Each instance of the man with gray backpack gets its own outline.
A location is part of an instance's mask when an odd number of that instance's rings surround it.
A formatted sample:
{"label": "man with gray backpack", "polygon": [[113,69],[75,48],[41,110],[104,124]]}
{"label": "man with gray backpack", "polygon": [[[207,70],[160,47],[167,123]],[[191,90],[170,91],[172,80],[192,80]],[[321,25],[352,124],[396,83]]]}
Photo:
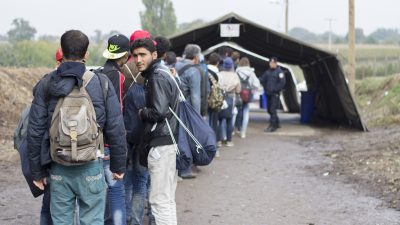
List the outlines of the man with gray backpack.
{"label": "man with gray backpack", "polygon": [[[91,72],[86,70],[85,63],[89,41],[87,36],[78,30],[71,30],[64,33],[61,38],[61,46],[63,54],[63,62],[56,70],[49,74],[50,78],[45,85],[44,78],[38,83],[29,115],[28,136],[28,154],[33,182],[38,188],[43,190],[46,184],[51,181],[50,189],[51,197],[50,204],[53,223],[58,225],[63,224],[68,225],[73,224],[73,215],[76,198],[80,206],[79,212],[81,225],[102,225],[104,220],[105,192],[106,188],[102,160],[104,138],[109,145],[110,151],[110,166],[114,179],[122,179],[126,168],[126,153],[125,130],[121,111],[115,91],[109,79],[104,75]],[[42,156],[50,156],[51,160],[50,175],[50,181],[46,181],[47,169],[42,163]]]}

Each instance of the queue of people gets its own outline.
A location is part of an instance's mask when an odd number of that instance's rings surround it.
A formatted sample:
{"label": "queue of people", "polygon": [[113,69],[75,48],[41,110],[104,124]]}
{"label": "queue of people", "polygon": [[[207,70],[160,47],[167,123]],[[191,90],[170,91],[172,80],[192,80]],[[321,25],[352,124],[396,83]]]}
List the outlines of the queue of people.
{"label": "queue of people", "polygon": [[[279,94],[285,83],[283,72],[278,67],[276,58],[271,59],[269,69],[259,81],[247,57],[240,57],[240,53],[227,50],[224,54],[212,53],[206,60],[202,54],[200,46],[188,43],[181,58],[171,51],[168,38],[159,36],[153,39],[147,31],[137,30],[129,38],[121,34],[110,37],[103,55],[106,61],[102,67],[88,71],[85,64],[88,54],[89,38],[79,30],[69,30],[61,36],[61,47],[55,55],[59,66],[40,81],[34,88],[32,105],[29,112],[29,122],[27,132],[27,149],[31,175],[35,186],[46,193],[43,203],[40,225],[61,224],[99,225],[104,224],[125,225],[144,224],[146,208],[149,224],[166,225],[177,224],[175,193],[178,180],[196,178],[196,165],[192,165],[186,170],[176,171],[176,152],[172,136],[178,136],[178,121],[168,110],[178,111],[180,89],[188,103],[206,120],[214,131],[218,147],[234,147],[233,137],[236,128],[241,138],[246,138],[250,107],[255,92],[262,84],[268,96],[268,112],[271,116],[270,125],[265,131],[272,132],[280,127],[276,110],[279,105]],[[64,146],[72,146],[67,151]],[[216,157],[221,156],[217,150]]]}

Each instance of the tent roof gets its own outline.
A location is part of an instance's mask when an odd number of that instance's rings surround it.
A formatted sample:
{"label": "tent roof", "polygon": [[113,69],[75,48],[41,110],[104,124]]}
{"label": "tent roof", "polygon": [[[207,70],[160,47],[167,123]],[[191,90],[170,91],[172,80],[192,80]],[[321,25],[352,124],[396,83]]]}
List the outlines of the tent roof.
{"label": "tent roof", "polygon": [[[319,121],[341,124],[345,124],[362,130],[366,130],[354,101],[350,93],[341,64],[335,55],[331,53],[312,46],[303,42],[272,30],[242,17],[234,13],[229,14],[210,22],[187,31],[169,37],[172,45],[171,50],[178,55],[182,54],[186,45],[190,43],[197,44],[204,50],[223,42],[233,42],[245,49],[249,51],[268,58],[275,56],[282,62],[299,66],[303,71],[307,84],[308,89],[316,92],[315,103],[314,118]],[[225,23],[240,24],[240,37],[220,37],[220,24],[227,24]]]}
{"label": "tent roof", "polygon": [[[200,45],[202,49],[206,49],[225,41],[235,42],[242,47],[250,51],[269,58],[270,57],[275,56],[281,61],[286,63],[298,65],[305,64],[328,57],[336,57],[335,55],[326,51],[319,49],[308,44],[281,33],[275,31],[249,20],[234,13],[230,13],[215,20],[199,26],[187,31],[182,32],[169,37],[172,41],[173,47],[177,52],[175,53],[182,53],[187,43],[193,43],[195,42]],[[225,23],[240,24],[240,37],[232,37],[228,38],[220,37],[220,25]]]}

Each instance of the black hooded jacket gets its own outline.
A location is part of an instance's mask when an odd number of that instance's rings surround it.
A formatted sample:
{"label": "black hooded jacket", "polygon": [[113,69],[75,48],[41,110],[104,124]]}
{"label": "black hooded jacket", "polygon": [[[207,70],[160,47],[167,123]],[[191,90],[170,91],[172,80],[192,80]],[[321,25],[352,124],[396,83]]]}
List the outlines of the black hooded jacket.
{"label": "black hooded jacket", "polygon": [[146,107],[141,111],[140,116],[145,124],[145,141],[152,147],[167,145],[173,144],[168,127],[165,120],[167,117],[173,133],[177,137],[177,120],[170,111],[169,106],[174,112],[178,112],[179,98],[179,93],[177,85],[172,77],[169,73],[169,69],[161,64],[161,60],[157,59],[152,62],[147,70],[142,72],[142,75],[145,79],[145,83]]}
{"label": "black hooded jacket", "polygon": [[[50,124],[55,107],[59,98],[67,96],[72,90],[74,86],[81,87],[83,82],[82,77],[86,69],[85,64],[77,62],[65,62],[55,71],[49,74],[49,79],[42,79],[36,86],[34,92],[34,97],[29,115],[28,136],[28,155],[33,179],[38,180],[46,176],[46,156],[50,159],[50,144],[48,131],[50,127]],[[109,86],[106,101],[104,99],[100,81],[98,76],[94,76],[86,87],[86,89],[93,103],[96,114],[97,122],[103,130],[104,136],[106,141],[109,145],[111,158],[110,167],[111,171],[119,173],[125,172],[126,158],[126,150],[125,131],[122,114],[116,94],[112,84],[108,78]],[[47,82],[47,93],[45,93],[45,86],[44,82]]]}

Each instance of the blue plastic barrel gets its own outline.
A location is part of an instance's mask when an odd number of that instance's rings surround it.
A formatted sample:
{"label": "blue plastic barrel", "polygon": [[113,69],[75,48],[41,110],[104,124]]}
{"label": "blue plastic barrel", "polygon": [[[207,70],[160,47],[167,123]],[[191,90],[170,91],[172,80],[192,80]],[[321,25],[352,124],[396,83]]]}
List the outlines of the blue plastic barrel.
{"label": "blue plastic barrel", "polygon": [[301,105],[300,114],[301,118],[300,119],[301,123],[310,123],[312,120],[314,113],[315,104],[315,100],[316,92],[314,91],[302,91],[301,94]]}

